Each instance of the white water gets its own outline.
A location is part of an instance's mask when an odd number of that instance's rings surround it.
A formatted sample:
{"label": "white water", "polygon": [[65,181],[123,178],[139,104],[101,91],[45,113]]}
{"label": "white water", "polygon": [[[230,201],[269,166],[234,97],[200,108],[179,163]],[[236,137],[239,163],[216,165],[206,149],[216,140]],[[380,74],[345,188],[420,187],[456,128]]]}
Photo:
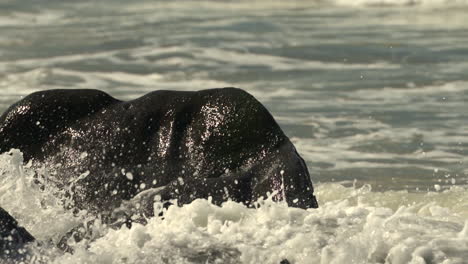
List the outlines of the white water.
{"label": "white water", "polygon": [[[258,209],[248,209],[239,204],[227,203],[221,208],[210,205],[208,201],[198,201],[183,207],[170,207],[163,222],[155,217],[148,225],[116,231],[97,226],[98,236],[75,246],[75,255],[66,254],[51,247],[65,232],[90,218],[83,212],[77,216],[61,208],[60,193],[50,183],[45,191],[33,183],[33,168],[21,165],[20,153],[0,155],[0,204],[44,244],[32,255],[46,263],[277,263],[286,258],[292,263],[468,263],[467,227],[468,213],[468,75],[468,0],[444,0],[196,1],[118,0],[84,1],[33,0],[15,1],[0,0],[0,112],[22,97],[34,91],[50,89],[89,88],[101,89],[120,99],[130,100],[157,89],[180,90],[196,90],[216,87],[237,86],[251,93],[269,109],[307,162],[320,204],[319,210],[299,210],[268,202]],[[53,168],[43,167],[39,174],[53,173]]]}
{"label": "white water", "polygon": [[[288,207],[284,204],[261,200],[257,209],[247,208],[241,204],[226,201],[221,207],[212,205],[208,200],[197,200],[181,207],[170,207],[164,214],[164,219],[157,217],[150,219],[146,226],[136,224],[130,229],[123,227],[118,231],[101,226],[95,227],[95,238],[74,245],[75,253],[71,255],[54,249],[48,241],[57,242],[61,235],[78,224],[87,220],[84,214],[76,217],[63,209],[52,189],[41,190],[33,181],[34,169],[22,166],[22,155],[18,150],[0,155],[0,203],[8,211],[39,240],[46,244],[39,248],[31,248],[33,262],[41,263],[277,263],[286,258],[292,263],[382,263],[403,264],[442,263],[446,264],[468,263],[468,193],[466,188],[458,186],[439,192],[410,193],[406,191],[373,192],[368,184],[360,188],[347,187],[334,183],[316,185],[316,193],[322,207],[306,210]],[[43,168],[39,173],[47,175]]]}

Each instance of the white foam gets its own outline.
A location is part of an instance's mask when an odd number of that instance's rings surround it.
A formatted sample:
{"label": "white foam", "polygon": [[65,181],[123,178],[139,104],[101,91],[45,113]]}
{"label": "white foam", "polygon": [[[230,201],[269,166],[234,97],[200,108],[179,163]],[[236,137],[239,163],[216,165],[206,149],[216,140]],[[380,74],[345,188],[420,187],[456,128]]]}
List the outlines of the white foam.
{"label": "white foam", "polygon": [[419,263],[423,259],[428,260],[432,258],[432,263],[462,263],[468,249],[468,238],[465,233],[466,212],[457,208],[456,201],[445,200],[461,195],[466,198],[466,190],[453,190],[440,194],[412,194],[400,192],[372,193],[368,188],[360,189],[345,188],[336,184],[318,185],[317,194],[322,203],[319,210],[302,210],[288,207],[268,201],[257,209],[249,209],[237,203],[228,202],[219,207],[212,205],[206,200],[197,200],[190,204],[182,207],[171,207],[165,214],[164,220],[157,218],[151,219],[146,227],[138,225],[131,229],[123,228],[109,233],[91,244],[89,250],[80,250],[74,255],[66,255],[55,258],[54,263],[81,263],[85,262],[118,263],[123,260],[132,263],[157,263],[164,260],[168,263],[203,263],[210,260],[214,263],[277,263],[286,258],[292,263],[385,263]]}
{"label": "white foam", "polygon": [[[450,97],[454,93],[462,93],[468,90],[468,82],[464,81],[455,81],[436,85],[430,85],[415,87],[414,84],[409,83],[407,87],[388,87],[372,91],[368,89],[355,91],[352,95],[352,97],[361,100],[368,100],[370,101],[365,103],[372,103],[373,100],[377,104],[382,104],[382,102],[389,103],[393,102],[403,104],[413,98],[419,96],[435,96],[440,95],[436,99],[441,99],[444,97]],[[426,103],[434,103],[432,100]]]}
{"label": "white foam", "polygon": [[7,15],[0,18],[0,26],[27,26],[48,25],[53,23],[56,24],[61,24],[65,15],[64,13],[57,10],[46,10],[34,13],[18,12],[13,12]]}
{"label": "white foam", "polygon": [[[462,263],[468,256],[468,193],[466,187],[455,187],[441,192],[411,193],[404,191],[373,192],[367,184],[361,188],[346,188],[339,184],[321,184],[316,187],[316,194],[320,202],[320,208],[306,210],[288,207],[282,203],[275,203],[270,200],[261,202],[259,209],[247,208],[239,203],[227,202],[219,207],[211,204],[209,200],[197,200],[181,207],[171,206],[164,214],[164,219],[157,217],[150,219],[146,226],[136,224],[130,229],[123,227],[119,230],[110,230],[100,225],[101,234],[97,239],[76,244],[74,255],[51,249],[44,249],[38,254],[49,263],[255,263],[277,263],[286,258],[292,263],[407,263]],[[42,190],[32,183],[33,175],[31,167],[21,165],[22,157],[19,151],[0,155],[0,204],[7,210],[38,239],[47,240],[61,236],[65,231],[85,219],[73,217],[69,212],[63,210],[49,188]]]}
{"label": "white foam", "polygon": [[454,6],[459,5],[464,5],[468,4],[468,1],[464,0],[333,0],[333,2],[339,5],[352,6],[445,6],[450,5]]}
{"label": "white foam", "polygon": [[[31,169],[31,163],[24,167],[22,153],[16,149],[0,155],[0,206],[9,212],[28,230],[38,239],[45,241],[52,240],[56,242],[68,231],[83,219],[73,217],[71,212],[63,210],[62,201],[53,194],[61,193],[51,184],[47,184],[47,178],[44,179],[40,178],[35,179],[35,170]],[[48,168],[44,168],[38,170],[39,175],[48,176]],[[35,183],[37,180],[43,182],[46,186],[45,190],[41,190],[40,186]]]}
{"label": "white foam", "polygon": [[200,10],[211,9],[223,9],[227,8],[235,10],[255,10],[262,9],[273,10],[279,8],[287,8],[308,7],[334,5],[346,6],[350,7],[399,6],[451,6],[464,5],[468,4],[468,0],[313,0],[309,1],[297,0],[290,1],[268,0],[259,0],[249,1],[246,0],[242,1],[230,1],[226,2],[212,1],[196,1],[198,2],[187,1],[182,5],[178,3],[169,2],[161,3],[157,6],[150,4],[127,4],[124,9],[133,12],[141,12],[151,10],[157,11],[157,7],[161,8],[163,7],[174,12],[177,10],[191,10],[195,12],[198,10],[192,8],[195,4]]}
{"label": "white foam", "polygon": [[259,54],[255,54],[211,48],[206,48],[197,52],[197,57],[204,60],[214,60],[237,65],[240,67],[244,66],[264,66],[271,67],[272,70],[283,71],[289,70],[324,69],[331,70],[367,69],[396,69],[400,67],[395,64],[387,63],[383,62],[363,64],[353,64],[337,63],[295,59],[278,56]]}

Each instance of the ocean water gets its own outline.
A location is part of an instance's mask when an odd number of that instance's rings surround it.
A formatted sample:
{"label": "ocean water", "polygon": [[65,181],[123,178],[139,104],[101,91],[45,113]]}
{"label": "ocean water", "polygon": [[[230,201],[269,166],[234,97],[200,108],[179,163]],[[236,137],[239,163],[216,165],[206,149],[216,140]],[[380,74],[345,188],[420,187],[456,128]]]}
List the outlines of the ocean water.
{"label": "ocean water", "polygon": [[[445,263],[468,263],[468,22],[468,0],[431,0],[211,1],[132,1],[104,0],[100,1],[0,0],[0,112],[22,97],[34,91],[61,88],[88,88],[101,89],[120,99],[133,99],[155,89],[192,90],[230,86],[240,87],[252,94],[269,109],[306,161],[315,187],[320,209],[302,210],[269,201],[259,201],[260,207],[254,210],[229,201],[219,208],[204,199],[182,207],[172,207],[164,212],[164,219],[152,218],[147,225],[114,230],[96,224],[93,237],[74,245],[75,254],[64,253],[52,247],[65,232],[90,218],[85,213],[74,215],[62,208],[53,188],[41,189],[33,183],[34,170],[23,162],[19,151],[0,155],[0,206],[6,209],[42,243],[30,248],[31,262],[40,263],[279,263],[285,258],[291,263]],[[47,175],[48,167],[38,172]]]}

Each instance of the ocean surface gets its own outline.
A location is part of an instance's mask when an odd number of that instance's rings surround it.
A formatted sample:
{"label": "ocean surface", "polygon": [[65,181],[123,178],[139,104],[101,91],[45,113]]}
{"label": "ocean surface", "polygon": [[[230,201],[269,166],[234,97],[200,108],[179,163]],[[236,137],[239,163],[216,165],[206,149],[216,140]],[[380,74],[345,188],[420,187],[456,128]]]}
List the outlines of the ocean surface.
{"label": "ocean surface", "polygon": [[181,207],[170,207],[161,218],[151,219],[147,225],[115,230],[95,225],[94,237],[74,245],[75,254],[64,253],[52,247],[65,232],[90,218],[85,213],[74,215],[62,208],[53,188],[42,189],[32,183],[35,172],[28,164],[23,164],[20,151],[0,155],[0,206],[7,210],[43,244],[32,246],[29,253],[34,263],[278,263],[286,258],[290,263],[322,263],[455,264],[468,263],[468,0],[416,0],[186,1],[104,0],[98,1],[0,0],[0,113],[17,100],[34,91],[62,88],[86,88],[101,89],[120,99],[131,100],[156,89],[191,90],[231,86],[240,87],[252,94],[268,108],[306,161],[315,187],[320,208],[307,210],[288,208],[283,204],[265,201],[256,210],[229,201],[220,208],[203,199]]}

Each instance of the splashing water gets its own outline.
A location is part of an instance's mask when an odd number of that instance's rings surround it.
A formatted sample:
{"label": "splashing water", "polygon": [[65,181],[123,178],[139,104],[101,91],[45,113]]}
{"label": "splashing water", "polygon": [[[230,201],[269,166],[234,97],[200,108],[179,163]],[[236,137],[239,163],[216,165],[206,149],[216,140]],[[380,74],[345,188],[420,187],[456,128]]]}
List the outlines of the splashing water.
{"label": "splashing water", "polygon": [[314,210],[299,210],[266,200],[256,210],[229,201],[219,208],[202,199],[181,207],[170,207],[161,218],[150,219],[147,225],[115,230],[96,224],[94,237],[73,245],[75,252],[72,256],[53,247],[68,230],[93,219],[85,212],[73,212],[62,209],[67,200],[66,192],[53,186],[54,165],[36,167],[31,164],[24,165],[19,150],[0,155],[0,206],[8,211],[43,244],[31,247],[31,256],[38,263],[277,263],[286,258],[291,263],[445,263],[468,263],[468,193],[468,128],[466,106],[468,99],[467,0],[438,0],[204,1],[103,0],[98,2],[82,1],[5,1],[0,2],[0,70],[0,112],[28,93],[46,89],[93,88],[103,90],[120,99],[133,99],[156,89],[179,90],[195,90],[213,87],[234,86],[244,88],[267,106],[308,164],[321,208]]}
{"label": "splashing water", "polygon": [[[136,224],[130,229],[126,227],[116,230],[108,228],[104,225],[96,225],[99,234],[93,238],[73,245],[75,252],[71,254],[54,249],[50,244],[44,248],[36,248],[31,251],[32,259],[41,263],[278,263],[284,259],[294,263],[465,263],[468,258],[468,195],[466,188],[458,186],[441,192],[415,193],[404,191],[373,192],[368,184],[359,188],[330,183],[318,185],[316,191],[321,203],[321,208],[305,210],[287,207],[284,203],[274,203],[271,199],[259,202],[257,208],[249,208],[234,202],[227,202],[220,206],[215,206],[208,200],[197,200],[181,207],[173,206],[165,210],[163,216],[151,218],[145,226]],[[33,169],[30,164],[23,166],[21,151],[13,150],[0,156],[0,203],[8,211],[39,240],[57,242],[68,230],[88,220],[84,213],[76,215],[63,209],[63,202],[54,187],[47,185],[42,189],[35,182],[38,172],[47,177],[47,168]],[[155,208],[163,208],[157,203]]]}

